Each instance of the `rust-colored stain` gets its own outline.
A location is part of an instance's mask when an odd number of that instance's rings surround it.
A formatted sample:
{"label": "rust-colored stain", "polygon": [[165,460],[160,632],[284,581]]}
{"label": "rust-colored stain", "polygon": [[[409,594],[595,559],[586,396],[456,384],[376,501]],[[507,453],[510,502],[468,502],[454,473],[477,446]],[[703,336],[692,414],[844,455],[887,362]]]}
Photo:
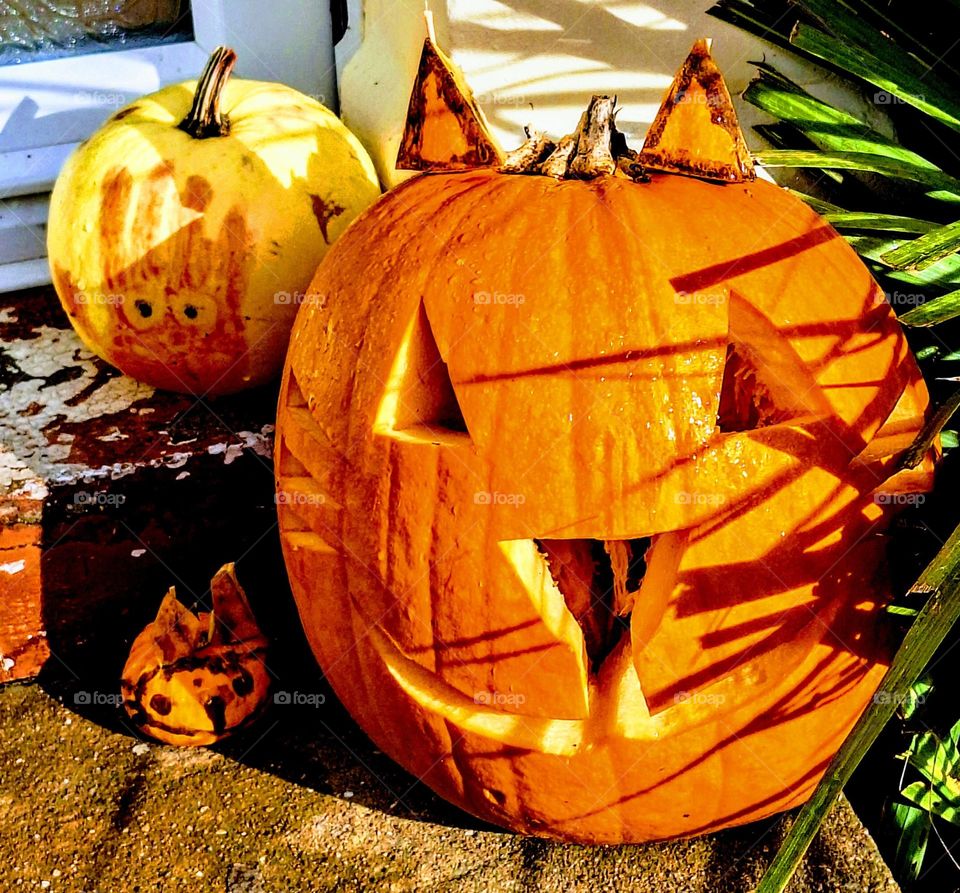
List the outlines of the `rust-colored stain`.
{"label": "rust-colored stain", "polygon": [[[172,165],[164,161],[135,183],[129,170],[120,166],[105,177],[101,189],[101,211],[97,236],[104,259],[100,290],[115,300],[109,304],[115,324],[111,332],[98,332],[109,354],[129,375],[170,382],[166,386],[200,388],[212,366],[234,367],[229,376],[242,375],[247,367],[242,359],[247,351],[240,304],[246,288],[252,240],[243,212],[236,206],[229,211],[219,233],[213,238],[205,237],[203,216],[190,221],[157,244],[155,233],[169,229],[169,215],[176,206],[204,212],[213,198],[213,186],[202,176],[191,176],[178,194]],[[89,316],[90,296],[78,301],[79,290],[64,269],[56,269],[52,272],[69,314],[88,331],[96,331]],[[121,260],[137,255],[137,246],[147,246],[137,260],[124,266]]]}
{"label": "rust-colored stain", "polygon": [[206,209],[213,195],[212,185],[204,178],[193,174],[188,179],[185,187],[180,196],[181,204],[186,207],[202,212]]}
{"label": "rust-colored stain", "polygon": [[79,319],[82,315],[79,304],[77,300],[78,290],[68,272],[58,265],[51,264],[51,273],[54,285],[68,315],[72,319]]}
{"label": "rust-colored stain", "polygon": [[101,255],[108,259],[104,274],[104,281],[109,283],[114,273],[110,263],[111,256],[115,254],[116,247],[122,240],[126,217],[130,206],[133,179],[128,169],[121,167],[106,176],[101,186],[101,199],[99,237],[101,244]]}
{"label": "rust-colored stain", "polygon": [[317,194],[310,194],[313,213],[316,218],[325,242],[330,245],[328,234],[328,223],[335,217],[344,212],[345,208],[334,202],[327,202]]}
{"label": "rust-colored stain", "polygon": [[172,177],[175,170],[173,162],[169,160],[163,160],[148,172],[148,179],[154,181],[163,180]]}

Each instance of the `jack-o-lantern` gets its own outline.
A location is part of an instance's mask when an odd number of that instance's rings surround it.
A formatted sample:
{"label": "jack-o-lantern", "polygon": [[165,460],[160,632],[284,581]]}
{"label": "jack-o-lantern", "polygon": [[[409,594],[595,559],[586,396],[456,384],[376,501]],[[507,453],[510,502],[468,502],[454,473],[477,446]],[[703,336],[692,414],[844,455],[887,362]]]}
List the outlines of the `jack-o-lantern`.
{"label": "jack-o-lantern", "polygon": [[212,611],[194,614],[178,600],[173,586],[166,594],[155,618],[135,639],[122,673],[121,686],[125,710],[142,731],[167,744],[196,746],[213,744],[252,722],[264,709],[271,679],[264,663],[267,641],[260,630],[231,563],[223,566],[211,581]]}
{"label": "jack-o-lantern", "polygon": [[929,487],[933,457],[917,471],[897,473],[895,459],[921,427],[928,396],[898,323],[869,273],[834,229],[784,190],[756,178],[728,94],[705,43],[699,41],[675,81],[640,153],[632,152],[614,126],[611,100],[595,96],[575,133],[554,145],[538,133],[507,156],[495,147],[468,95],[453,101],[459,87],[428,38],[401,153],[400,164],[429,171],[388,194],[358,219],[320,267],[294,329],[280,402],[276,462],[283,547],[295,597],[313,649],[339,697],[377,745],[446,798],[486,820],[527,833],[586,842],[639,841],[700,833],[762,817],[803,802],[878,684],[889,649],[877,608],[888,595],[881,530],[904,493]]}

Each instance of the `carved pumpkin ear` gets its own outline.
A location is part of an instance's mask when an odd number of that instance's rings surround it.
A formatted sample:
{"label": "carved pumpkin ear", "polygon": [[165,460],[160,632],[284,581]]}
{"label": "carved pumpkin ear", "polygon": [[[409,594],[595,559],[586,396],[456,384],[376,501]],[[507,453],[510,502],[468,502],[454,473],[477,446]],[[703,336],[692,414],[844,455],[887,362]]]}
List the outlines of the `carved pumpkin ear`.
{"label": "carved pumpkin ear", "polygon": [[423,46],[418,71],[409,103],[405,128],[396,163],[397,170],[445,171],[497,166],[502,163],[503,154],[461,71],[436,45],[431,15],[428,10],[425,14],[428,33]]}
{"label": "carved pumpkin ear", "polygon": [[236,577],[234,563],[222,565],[211,581],[211,600],[217,625],[215,635],[224,642],[241,642],[258,638],[262,635],[245,594]]}
{"label": "carved pumpkin ear", "polygon": [[731,97],[718,68],[710,53],[710,42],[707,38],[696,41],[689,55],[676,75],[655,119],[649,128],[640,157],[641,164],[647,168],[726,182],[735,182],[755,179],[755,170],[740,127]]}
{"label": "carved pumpkin ear", "polygon": [[198,617],[178,600],[174,586],[170,587],[163,600],[153,623],[148,628],[157,639],[171,634],[181,640],[185,647],[192,647],[203,632],[203,626]]}

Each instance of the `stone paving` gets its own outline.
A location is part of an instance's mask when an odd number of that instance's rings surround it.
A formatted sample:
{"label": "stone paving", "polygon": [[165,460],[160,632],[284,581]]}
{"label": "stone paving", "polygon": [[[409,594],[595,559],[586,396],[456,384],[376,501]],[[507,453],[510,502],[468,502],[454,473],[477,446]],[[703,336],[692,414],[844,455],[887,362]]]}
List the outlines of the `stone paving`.
{"label": "stone paving", "polygon": [[[314,707],[275,704],[256,726],[216,749],[179,749],[143,741],[129,731],[108,690],[89,692],[65,673],[59,679],[46,672],[38,683],[9,685],[0,690],[0,807],[5,821],[0,841],[0,890],[103,891],[229,891],[235,893],[371,890],[402,891],[635,891],[735,893],[752,889],[790,821],[783,818],[693,840],[640,846],[582,847],[523,838],[484,826],[440,801],[375,750],[317,678],[298,677],[300,686],[316,694]],[[898,889],[867,833],[844,799],[830,818],[790,891],[895,893]]]}

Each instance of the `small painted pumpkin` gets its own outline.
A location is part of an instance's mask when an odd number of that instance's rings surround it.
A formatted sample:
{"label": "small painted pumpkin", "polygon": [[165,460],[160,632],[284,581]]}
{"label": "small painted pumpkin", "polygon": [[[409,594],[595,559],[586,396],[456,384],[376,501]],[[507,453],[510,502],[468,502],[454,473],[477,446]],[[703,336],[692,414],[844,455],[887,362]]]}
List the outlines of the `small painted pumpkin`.
{"label": "small painted pumpkin", "polygon": [[212,611],[196,615],[179,602],[173,587],[166,593],[156,618],[135,639],[122,673],[121,688],[125,710],[143,732],[163,742],[176,745],[209,745],[226,737],[254,720],[266,704],[270,678],[264,662],[267,642],[260,631],[231,563],[221,568],[211,582]]}
{"label": "small painted pumpkin", "polygon": [[889,644],[879,608],[889,594],[881,532],[905,493],[930,487],[932,456],[917,471],[898,471],[896,460],[922,426],[928,395],[897,320],[866,268],[832,227],[787,192],[755,177],[730,98],[705,42],[698,41],[669,92],[639,154],[614,127],[612,99],[595,96],[576,131],[555,143],[534,132],[516,152],[500,154],[466,96],[453,102],[456,85],[430,38],[426,41],[399,165],[429,172],[394,189],[358,219],[321,265],[293,331],[279,407],[275,455],[281,535],[292,587],[312,649],[342,702],[380,747],[446,798],[484,819],[526,833],[590,843],[634,842],[702,833],[761,818],[805,800],[885,672]]}
{"label": "small painted pumpkin", "polygon": [[351,220],[380,195],[376,174],[365,150],[334,114],[319,103],[284,85],[228,78],[236,57],[232,50],[218,48],[198,82],[168,86],[121,109],[68,159],[52,192],[48,228],[48,251],[55,288],[78,334],[91,350],[132,377],[162,389],[216,395],[264,383],[280,370],[297,305],[323,255]]}

